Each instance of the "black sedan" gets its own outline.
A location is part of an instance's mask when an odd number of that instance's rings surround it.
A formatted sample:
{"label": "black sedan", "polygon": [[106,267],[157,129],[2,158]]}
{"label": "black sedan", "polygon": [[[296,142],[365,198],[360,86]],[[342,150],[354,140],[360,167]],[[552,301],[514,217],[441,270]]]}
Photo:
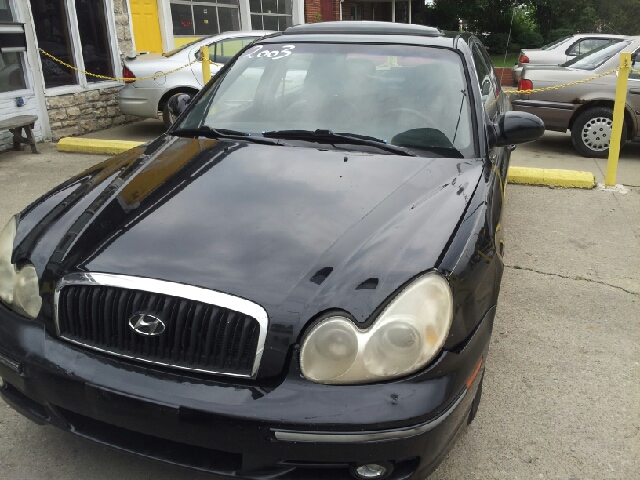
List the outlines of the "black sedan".
{"label": "black sedan", "polygon": [[54,189],[13,218],[0,235],[0,392],[5,401],[27,417],[128,452],[229,477],[251,479],[423,479],[443,458],[460,428],[475,417],[503,270],[502,210],[511,145],[539,138],[545,128],[536,116],[511,111],[482,45],[474,37],[448,36],[433,28],[370,22],[342,22],[297,26],[246,47],[195,97],[171,129],[157,140],[100,164]]}

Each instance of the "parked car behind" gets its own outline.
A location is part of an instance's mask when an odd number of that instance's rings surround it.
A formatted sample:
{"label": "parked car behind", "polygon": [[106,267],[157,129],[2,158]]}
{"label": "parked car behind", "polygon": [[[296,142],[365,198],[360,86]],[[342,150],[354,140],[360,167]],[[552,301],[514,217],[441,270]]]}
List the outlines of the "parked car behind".
{"label": "parked car behind", "polygon": [[[534,113],[544,121],[546,129],[561,132],[571,131],[573,144],[579,153],[588,157],[607,157],[608,153],[612,128],[612,116],[617,79],[617,75],[609,75],[593,81],[559,89],[529,95],[523,94],[513,99],[514,110]],[[519,90],[537,89],[582,80],[612,70],[619,66],[620,52],[630,52],[635,55],[640,48],[640,37],[631,37],[618,43],[607,45],[560,66],[534,67],[525,67],[519,85]],[[633,73],[629,77],[627,101],[622,142],[640,137],[639,125],[640,117],[640,75]]]}
{"label": "parked car behind", "polygon": [[125,114],[158,119],[158,112],[162,112],[162,117],[166,127],[170,126],[174,118],[168,107],[168,100],[174,95],[187,94],[193,97],[204,85],[201,62],[197,62],[172,74],[154,79],[137,80],[137,77],[144,77],[172,70],[195,60],[202,46],[208,45],[210,50],[211,74],[213,75],[240,50],[258,38],[274,32],[268,31],[253,31],[229,32],[198,40],[163,54],[142,54],[135,57],[126,57],[124,62],[123,77],[130,79],[123,89],[119,92],[119,107]]}
{"label": "parked car behind", "polygon": [[0,395],[26,417],[132,453],[237,479],[423,480],[444,457],[461,430],[477,413],[504,264],[502,214],[511,145],[539,138],[545,129],[538,117],[510,109],[485,50],[474,36],[446,36],[432,27],[377,22],[325,22],[297,26],[254,43],[231,62],[191,101],[174,125],[155,141],[95,166],[42,197],[10,221],[0,235]]}
{"label": "parked car behind", "polygon": [[515,86],[521,77],[522,70],[525,66],[554,65],[560,65],[578,56],[586,54],[593,50],[611,42],[617,42],[627,37],[621,35],[599,34],[577,34],[566,37],[544,46],[539,49],[525,49],[521,50],[517,63],[512,69]]}

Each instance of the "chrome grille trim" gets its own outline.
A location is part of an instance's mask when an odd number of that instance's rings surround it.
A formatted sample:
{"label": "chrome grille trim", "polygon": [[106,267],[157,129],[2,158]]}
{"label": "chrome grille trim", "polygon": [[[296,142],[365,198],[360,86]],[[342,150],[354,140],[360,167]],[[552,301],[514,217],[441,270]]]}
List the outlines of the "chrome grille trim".
{"label": "chrome grille trim", "polygon": [[[259,369],[264,349],[268,325],[268,316],[266,310],[258,304],[245,299],[224,293],[203,288],[179,283],[141,277],[101,273],[75,273],[64,276],[57,284],[54,295],[55,324],[58,337],[75,344],[114,356],[177,369],[203,373],[255,379]],[[107,350],[80,342],[66,337],[61,334],[58,309],[59,309],[60,293],[63,288],[70,285],[89,285],[111,287],[133,290],[182,298],[195,301],[236,311],[254,318],[259,323],[259,333],[257,347],[251,375],[192,368],[137,357]]]}

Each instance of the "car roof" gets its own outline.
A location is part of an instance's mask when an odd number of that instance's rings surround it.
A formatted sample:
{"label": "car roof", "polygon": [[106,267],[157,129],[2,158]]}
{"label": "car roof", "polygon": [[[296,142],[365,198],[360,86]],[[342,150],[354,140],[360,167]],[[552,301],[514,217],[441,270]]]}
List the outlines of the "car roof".
{"label": "car roof", "polygon": [[284,35],[324,34],[353,35],[409,35],[431,37],[438,37],[443,36],[443,32],[436,28],[421,25],[371,21],[332,21],[297,25],[286,29]]}
{"label": "car roof", "polygon": [[571,36],[570,38],[575,38],[592,37],[599,38],[597,37],[612,38],[624,38],[628,37],[625,35],[617,34],[613,34],[591,33],[579,33],[581,34],[576,34]]}
{"label": "car roof", "polygon": [[372,21],[336,21],[299,25],[288,28],[283,33],[266,37],[257,41],[263,43],[280,43],[284,41],[315,42],[319,43],[326,42],[361,43],[388,43],[443,47],[452,49],[459,50],[457,41],[460,36],[453,37],[446,35],[440,29],[419,25]]}

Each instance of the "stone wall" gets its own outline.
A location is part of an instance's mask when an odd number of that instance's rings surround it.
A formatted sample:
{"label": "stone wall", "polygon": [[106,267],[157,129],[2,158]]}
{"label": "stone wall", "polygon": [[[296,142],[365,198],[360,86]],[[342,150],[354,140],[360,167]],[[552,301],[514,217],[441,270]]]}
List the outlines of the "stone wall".
{"label": "stone wall", "polygon": [[91,132],[104,129],[113,126],[137,120],[140,118],[122,114],[118,106],[118,92],[121,87],[113,87],[109,88],[90,90],[79,93],[47,97],[47,108],[49,116],[53,140],[57,140],[66,136],[80,135]]}
{"label": "stone wall", "polygon": [[127,0],[113,0],[118,43],[120,52],[125,54],[133,51],[133,43],[132,34],[130,26],[129,13],[127,4]]}

